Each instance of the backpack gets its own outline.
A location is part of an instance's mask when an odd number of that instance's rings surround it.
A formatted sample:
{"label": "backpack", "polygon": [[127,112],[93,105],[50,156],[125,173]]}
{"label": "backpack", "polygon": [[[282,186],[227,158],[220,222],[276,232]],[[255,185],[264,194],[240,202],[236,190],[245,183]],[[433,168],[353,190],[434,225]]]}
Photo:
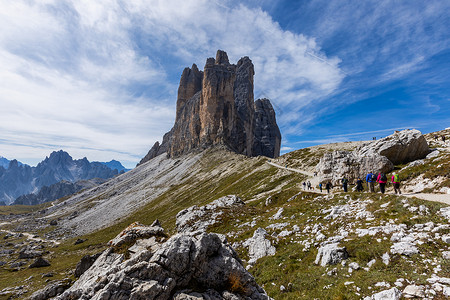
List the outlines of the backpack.
{"label": "backpack", "polygon": [[372,182],[376,182],[377,178],[375,174],[372,174],[371,179]]}
{"label": "backpack", "polygon": [[399,175],[397,174],[395,175],[394,176],[394,182],[399,183],[400,182]]}
{"label": "backpack", "polygon": [[387,178],[385,174],[383,173],[381,173],[380,176],[380,181],[387,181]]}

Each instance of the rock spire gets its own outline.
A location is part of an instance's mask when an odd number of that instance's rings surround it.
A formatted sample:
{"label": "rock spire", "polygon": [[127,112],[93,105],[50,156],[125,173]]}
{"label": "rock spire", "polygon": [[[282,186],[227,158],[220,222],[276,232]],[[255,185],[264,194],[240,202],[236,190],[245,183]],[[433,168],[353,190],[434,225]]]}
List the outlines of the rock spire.
{"label": "rock spire", "polygon": [[281,135],[276,122],[275,112],[269,100],[265,99],[254,100],[253,88],[254,66],[249,57],[243,57],[235,64],[230,64],[227,53],[218,49],[216,58],[207,58],[203,73],[195,64],[190,68],[185,68],[181,76],[178,94],[175,123],[172,129],[165,135],[161,144],[157,142],[139,164],[141,164],[163,153],[167,153],[168,157],[175,157],[197,149],[204,149],[216,145],[223,145],[237,153],[252,156],[264,155],[270,157],[275,157],[279,156],[281,141]]}

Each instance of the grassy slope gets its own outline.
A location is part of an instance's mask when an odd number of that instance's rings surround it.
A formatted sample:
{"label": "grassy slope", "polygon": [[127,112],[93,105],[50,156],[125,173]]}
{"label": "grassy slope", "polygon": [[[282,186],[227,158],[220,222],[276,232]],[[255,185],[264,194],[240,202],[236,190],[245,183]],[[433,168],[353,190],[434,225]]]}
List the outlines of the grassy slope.
{"label": "grassy slope", "polygon": [[[20,282],[32,276],[28,283],[31,291],[44,287],[46,278],[41,278],[42,273],[54,272],[52,280],[65,278],[69,276],[73,278],[70,274],[83,255],[97,253],[105,248],[106,243],[131,223],[136,221],[146,224],[151,224],[155,219],[159,219],[168,233],[175,233],[175,216],[180,210],[195,205],[203,205],[225,195],[238,194],[243,200],[250,201],[256,199],[281,186],[293,187],[304,179],[300,174],[292,174],[287,171],[278,169],[265,163],[266,158],[248,158],[227,152],[211,150],[198,165],[200,169],[195,179],[189,180],[181,185],[172,186],[170,190],[159,196],[156,200],[112,226],[104,229],[78,238],[87,239],[83,244],[74,245],[76,238],[66,240],[56,247],[49,248],[51,253],[46,256],[53,265],[38,269],[31,269],[23,268],[16,272],[4,267],[0,271],[0,290],[6,287],[15,286]],[[11,238],[7,241],[18,243],[19,239]],[[43,232],[34,232],[42,236]],[[15,254],[11,259],[18,258]]]}
{"label": "grassy slope", "polygon": [[[226,215],[223,224],[211,229],[217,232],[240,232],[235,236],[229,236],[230,243],[239,242],[251,236],[256,228],[268,226],[268,220],[280,207],[284,207],[289,229],[296,224],[303,230],[306,225],[319,221],[325,223],[318,211],[326,207],[346,202],[344,198],[337,196],[330,200],[318,199],[315,194],[305,193],[288,203],[288,199],[300,192],[300,184],[304,179],[301,174],[294,173],[265,164],[265,158],[246,158],[242,156],[211,150],[205,156],[198,165],[200,169],[196,178],[179,185],[173,186],[149,205],[125,218],[115,225],[91,234],[80,237],[88,241],[74,246],[75,239],[67,240],[57,247],[51,248],[48,257],[53,266],[39,269],[23,269],[13,273],[6,268],[0,269],[0,289],[10,286],[14,286],[33,275],[29,281],[30,291],[44,287],[45,279],[40,275],[51,271],[55,273],[54,279],[60,279],[68,276],[83,255],[96,253],[104,249],[107,241],[135,220],[148,225],[158,218],[168,233],[174,234],[175,216],[180,210],[195,205],[203,205],[225,195],[236,194],[249,203],[243,210]],[[388,250],[388,243],[381,237],[381,242],[374,243],[372,238],[355,238],[345,242],[350,254],[350,259],[363,265],[372,258],[378,257],[378,261],[370,273],[359,269],[348,278],[347,267],[338,266],[336,275],[324,277],[324,268],[312,264],[318,251],[314,246],[308,251],[303,251],[304,246],[298,243],[303,237],[299,236],[279,240],[276,244],[277,256],[262,258],[251,271],[262,286],[276,299],[310,299],[314,298],[345,299],[356,299],[355,289],[358,285],[361,294],[370,294],[369,286],[383,280],[391,283],[400,276],[400,270],[409,274],[401,276],[420,282],[425,279],[413,273],[418,257],[406,260],[395,256],[391,265],[387,267],[380,262],[379,256]],[[419,220],[409,220],[410,213],[400,205],[400,199],[394,196],[388,196],[383,203],[390,200],[392,204],[387,212],[378,214],[372,225],[385,219],[396,218],[401,222],[425,222],[430,220],[442,222],[435,214]],[[325,149],[320,148],[312,151],[305,149],[292,152],[278,159],[293,167],[313,166],[319,159]],[[334,234],[335,230],[346,222],[342,219],[343,224],[331,224],[324,233],[328,236]],[[444,245],[425,245],[429,257]],[[258,226],[254,228],[236,227],[254,218]],[[369,209],[374,212],[380,211],[379,195],[373,199],[375,204]],[[446,273],[442,275],[450,276],[450,268],[447,262],[441,262]],[[289,292],[281,293],[279,288],[281,284],[287,287],[292,282]],[[441,204],[426,204],[434,212],[440,209]],[[271,195],[273,202],[268,207],[264,206],[265,199]],[[244,260],[247,256],[245,248],[237,248]],[[344,286],[345,281],[355,281],[354,286]],[[418,200],[413,200],[418,204],[425,203]],[[351,194],[354,200],[357,194]]]}

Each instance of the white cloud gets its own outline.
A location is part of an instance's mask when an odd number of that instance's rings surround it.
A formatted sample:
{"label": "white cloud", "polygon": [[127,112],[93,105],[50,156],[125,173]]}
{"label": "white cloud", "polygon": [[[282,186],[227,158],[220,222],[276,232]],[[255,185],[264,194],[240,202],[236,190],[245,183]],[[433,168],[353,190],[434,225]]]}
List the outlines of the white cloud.
{"label": "white cloud", "polygon": [[136,162],[163,133],[169,129],[173,121],[178,80],[184,66],[196,62],[201,69],[207,57],[214,56],[217,49],[228,51],[231,62],[235,63],[241,56],[249,56],[255,64],[255,95],[262,94],[275,99],[279,107],[290,112],[282,115],[281,124],[286,124],[297,117],[304,106],[335,91],[345,75],[339,70],[339,58],[328,58],[313,38],[283,30],[266,12],[230,2],[218,3],[207,1],[142,1],[123,2],[114,0],[100,1],[14,1],[0,4],[0,66],[0,101],[2,116],[0,123],[1,156],[34,158],[43,154],[35,148],[51,151],[57,146],[72,153],[89,153],[90,160],[108,160],[113,158]]}

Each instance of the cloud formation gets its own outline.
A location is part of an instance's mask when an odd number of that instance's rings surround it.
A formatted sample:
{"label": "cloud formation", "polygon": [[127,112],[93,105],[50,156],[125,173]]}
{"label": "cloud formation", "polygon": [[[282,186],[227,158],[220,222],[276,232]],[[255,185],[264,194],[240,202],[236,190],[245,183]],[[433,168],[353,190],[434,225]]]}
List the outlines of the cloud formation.
{"label": "cloud formation", "polygon": [[255,64],[255,96],[264,94],[273,100],[280,110],[290,112],[281,115],[280,124],[286,126],[300,115],[301,109],[316,99],[320,99],[336,91],[345,76],[339,69],[339,57],[327,57],[313,37],[285,30],[265,11],[232,2],[188,1],[171,0],[165,1],[76,1],[62,0],[18,1],[0,3],[0,78],[0,106],[2,110],[0,121],[1,156],[37,162],[52,150],[64,149],[75,157],[87,156],[91,160],[119,159],[129,166],[137,162],[173,123],[177,86],[182,69],[195,61],[201,69],[206,58],[214,55],[218,48],[228,52],[231,61],[236,62],[241,56],[249,56]]}

